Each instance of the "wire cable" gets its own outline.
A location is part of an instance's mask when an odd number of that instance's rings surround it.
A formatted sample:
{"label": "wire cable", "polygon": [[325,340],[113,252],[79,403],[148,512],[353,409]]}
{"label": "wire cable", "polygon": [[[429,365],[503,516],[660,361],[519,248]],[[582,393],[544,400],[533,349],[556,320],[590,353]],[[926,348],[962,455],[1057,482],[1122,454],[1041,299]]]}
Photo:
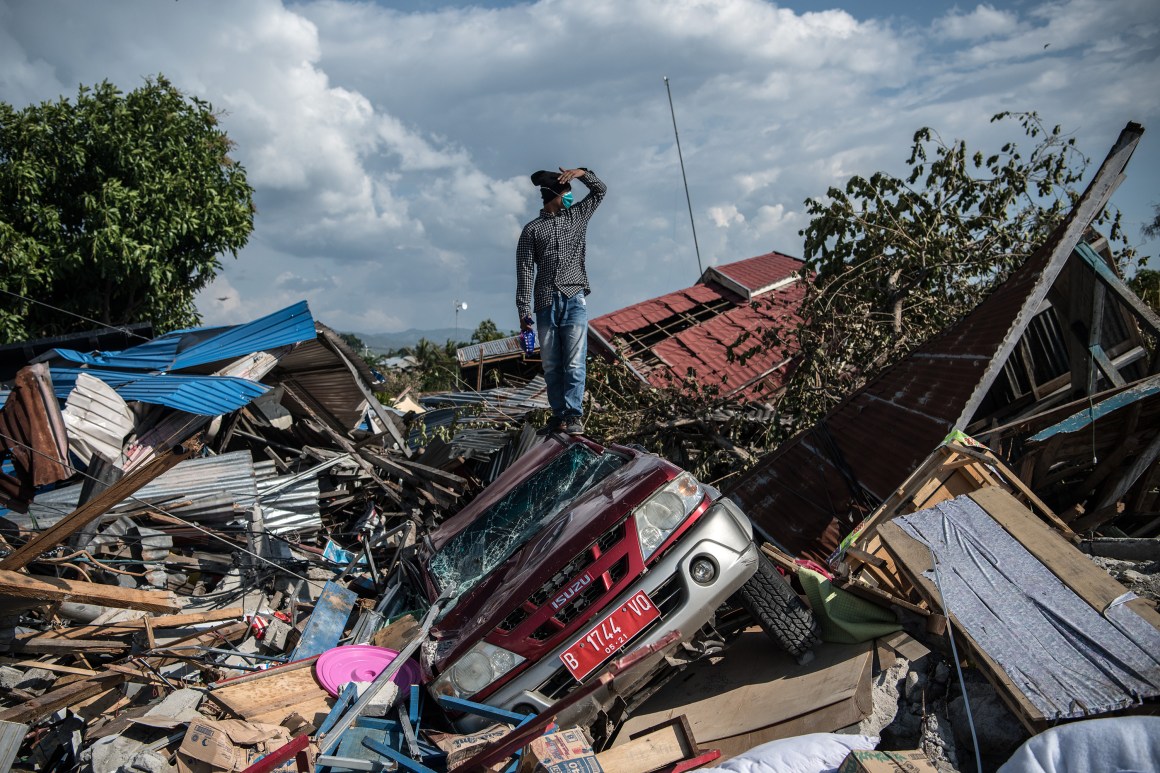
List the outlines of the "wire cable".
{"label": "wire cable", "polygon": [[970,729],[978,773],[983,773],[981,754],[969,699],[955,641],[950,611],[947,607],[942,587],[938,560],[931,546],[926,544],[931,560],[935,582],[939,595],[939,603],[946,617],[948,638],[951,645],[952,654],[963,698],[967,722]]}
{"label": "wire cable", "polygon": [[0,287],[0,292],[8,295],[28,302],[37,304],[58,312],[75,317],[99,326],[122,333],[126,335],[146,341],[154,340],[133,332],[127,328],[115,326],[89,318],[71,311],[57,307],[39,300],[28,297],[8,290]]}

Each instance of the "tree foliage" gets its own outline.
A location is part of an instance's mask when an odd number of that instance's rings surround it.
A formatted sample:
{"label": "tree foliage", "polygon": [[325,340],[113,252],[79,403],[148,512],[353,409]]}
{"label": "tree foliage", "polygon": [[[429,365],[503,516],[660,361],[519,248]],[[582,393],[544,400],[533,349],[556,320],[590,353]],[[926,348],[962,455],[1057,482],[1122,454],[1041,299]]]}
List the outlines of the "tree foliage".
{"label": "tree foliage", "polygon": [[1135,275],[1128,283],[1135,294],[1158,314],[1160,314],[1160,271],[1148,269],[1142,269],[1137,271]]}
{"label": "tree foliage", "polygon": [[[843,188],[830,188],[825,197],[804,202],[812,220],[803,231],[806,270],[811,277],[801,308],[801,322],[794,331],[774,331],[777,336],[794,336],[801,353],[781,405],[794,430],[811,425],[845,396],[924,341],[968,312],[1040,245],[1071,208],[1088,161],[1058,126],[1048,130],[1036,113],[1000,113],[992,121],[1015,119],[1033,145],[1028,154],[1013,140],[992,153],[971,152],[962,140],[946,142],[929,127],[915,133],[904,179],[880,171],[869,177],[853,176]],[[1105,218],[1113,241],[1124,242],[1117,215]],[[1133,253],[1125,247],[1119,255],[1127,261]]]}
{"label": "tree foliage", "polygon": [[470,343],[474,344],[485,343],[490,341],[499,340],[508,337],[510,333],[501,332],[494,321],[489,318],[481,321],[471,336]]}
{"label": "tree foliage", "polygon": [[74,103],[65,98],[19,109],[0,102],[0,290],[0,340],[12,341],[93,328],[92,323],[23,299],[32,299],[108,325],[149,320],[159,332],[198,323],[194,294],[210,282],[221,266],[219,255],[244,247],[253,228],[252,192],[241,165],[228,155],[232,145],[208,102],[186,96],[160,75],[125,95],[109,82],[80,89]]}

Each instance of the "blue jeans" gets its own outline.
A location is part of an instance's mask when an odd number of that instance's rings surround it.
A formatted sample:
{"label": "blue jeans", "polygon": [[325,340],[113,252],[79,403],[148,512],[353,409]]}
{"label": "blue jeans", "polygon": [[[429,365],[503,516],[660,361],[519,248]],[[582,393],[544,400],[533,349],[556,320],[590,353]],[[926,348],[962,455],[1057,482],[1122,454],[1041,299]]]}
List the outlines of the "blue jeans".
{"label": "blue jeans", "polygon": [[557,290],[554,294],[551,307],[535,312],[548,399],[553,413],[553,420],[564,422],[581,418],[586,375],[587,312],[585,294],[581,292],[569,299]]}

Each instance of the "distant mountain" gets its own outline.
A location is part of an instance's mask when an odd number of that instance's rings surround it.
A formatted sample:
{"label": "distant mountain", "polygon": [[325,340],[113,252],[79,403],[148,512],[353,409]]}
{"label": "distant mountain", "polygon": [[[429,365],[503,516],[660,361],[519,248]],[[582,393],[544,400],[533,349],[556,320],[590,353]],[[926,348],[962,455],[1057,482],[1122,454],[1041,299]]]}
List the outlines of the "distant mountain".
{"label": "distant mountain", "polygon": [[389,333],[352,333],[364,342],[371,351],[382,354],[405,347],[414,347],[420,339],[425,338],[437,344],[442,345],[449,339],[465,342],[469,340],[474,329],[462,327],[457,330],[453,328],[435,329],[428,330],[410,329],[404,331]]}

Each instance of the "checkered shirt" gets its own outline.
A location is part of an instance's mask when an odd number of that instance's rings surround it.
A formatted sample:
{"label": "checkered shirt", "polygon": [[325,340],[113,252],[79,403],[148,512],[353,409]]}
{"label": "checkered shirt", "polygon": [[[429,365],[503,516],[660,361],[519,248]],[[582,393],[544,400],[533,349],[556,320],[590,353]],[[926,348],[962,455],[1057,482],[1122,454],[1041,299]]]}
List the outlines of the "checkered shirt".
{"label": "checkered shirt", "polygon": [[[577,204],[554,215],[542,210],[537,218],[525,225],[518,242],[516,252],[516,306],[521,320],[551,305],[553,293],[556,289],[570,298],[581,292],[588,294],[590,290],[586,270],[586,232],[589,221],[606,194],[606,185],[589,170],[579,180],[589,189],[589,193]],[[532,303],[534,287],[534,308]]]}

